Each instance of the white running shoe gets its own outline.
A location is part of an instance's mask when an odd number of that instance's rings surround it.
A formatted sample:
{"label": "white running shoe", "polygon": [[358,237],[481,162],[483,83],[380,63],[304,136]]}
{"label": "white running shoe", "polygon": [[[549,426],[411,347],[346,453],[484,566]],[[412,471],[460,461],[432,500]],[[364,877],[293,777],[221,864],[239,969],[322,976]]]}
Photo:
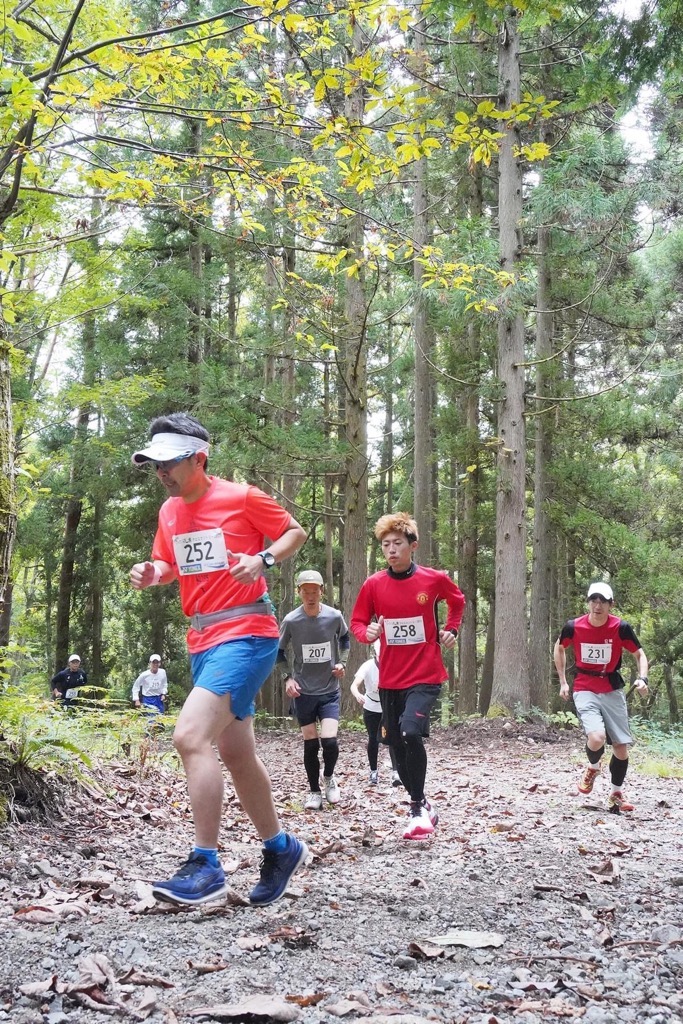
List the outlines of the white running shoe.
{"label": "white running shoe", "polygon": [[398,787],[403,786],[398,771],[394,770],[392,772],[391,781],[392,787]]}
{"label": "white running shoe", "polygon": [[432,826],[435,828],[439,820],[439,816],[434,807],[429,800],[425,798],[423,804],[429,816]]}
{"label": "white running shoe", "polygon": [[410,818],[406,827],[403,833],[403,838],[411,840],[420,840],[428,837],[433,834],[438,817],[431,807],[424,804],[415,803],[411,803],[410,810]]}
{"label": "white running shoe", "polygon": [[304,805],[305,810],[320,810],[323,806],[323,797],[321,791],[311,791]]}
{"label": "white running shoe", "polygon": [[373,785],[378,785],[378,770],[371,770],[369,774],[369,783]]}
{"label": "white running shoe", "polygon": [[335,804],[339,802],[341,798],[341,793],[338,785],[333,775],[329,778],[323,776],[323,781],[326,799],[331,804]]}

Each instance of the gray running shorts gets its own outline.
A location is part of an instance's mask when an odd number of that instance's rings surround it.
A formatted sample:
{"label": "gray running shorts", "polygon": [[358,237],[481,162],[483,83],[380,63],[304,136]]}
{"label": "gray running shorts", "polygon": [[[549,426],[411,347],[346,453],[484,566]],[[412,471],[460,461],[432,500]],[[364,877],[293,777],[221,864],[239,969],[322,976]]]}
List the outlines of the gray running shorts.
{"label": "gray running shorts", "polygon": [[573,693],[574,704],[582,726],[586,734],[605,729],[608,744],[615,744],[631,745],[633,741],[629,727],[627,706],[623,688],[607,693],[594,693],[590,691],[579,691]]}

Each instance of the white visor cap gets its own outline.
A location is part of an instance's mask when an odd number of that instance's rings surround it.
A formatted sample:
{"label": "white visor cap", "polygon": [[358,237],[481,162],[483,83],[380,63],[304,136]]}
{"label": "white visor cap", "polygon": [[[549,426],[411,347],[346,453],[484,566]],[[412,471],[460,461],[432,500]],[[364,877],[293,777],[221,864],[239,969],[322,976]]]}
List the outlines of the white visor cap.
{"label": "white visor cap", "polygon": [[186,458],[197,452],[205,452],[208,456],[209,448],[209,442],[197,437],[172,433],[159,433],[154,435],[147,447],[134,453],[131,458],[134,465],[140,466],[149,461],[161,462],[176,459]]}

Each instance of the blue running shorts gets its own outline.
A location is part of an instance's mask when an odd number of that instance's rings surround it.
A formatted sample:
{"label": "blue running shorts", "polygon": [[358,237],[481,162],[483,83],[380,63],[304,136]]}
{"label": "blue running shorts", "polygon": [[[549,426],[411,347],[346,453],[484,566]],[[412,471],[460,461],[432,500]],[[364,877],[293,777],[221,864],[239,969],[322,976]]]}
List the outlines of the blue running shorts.
{"label": "blue running shorts", "polygon": [[218,695],[230,694],[232,713],[240,720],[255,714],[255,697],[275,665],[279,643],[279,638],[245,637],[229,641],[190,656],[191,667],[194,685],[208,690]]}

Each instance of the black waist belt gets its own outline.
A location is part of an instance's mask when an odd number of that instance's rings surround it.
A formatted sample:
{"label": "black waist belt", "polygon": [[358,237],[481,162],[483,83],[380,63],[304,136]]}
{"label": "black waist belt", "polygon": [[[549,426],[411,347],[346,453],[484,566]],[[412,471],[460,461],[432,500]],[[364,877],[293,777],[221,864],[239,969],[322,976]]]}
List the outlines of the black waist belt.
{"label": "black waist belt", "polygon": [[260,601],[249,604],[240,605],[227,609],[205,614],[196,613],[190,617],[190,623],[192,628],[198,631],[215,624],[251,614],[273,615],[273,605],[269,602]]}
{"label": "black waist belt", "polygon": [[603,677],[608,678],[610,673],[606,671],[600,672],[583,668],[576,666],[576,673],[579,673],[594,677]]}

